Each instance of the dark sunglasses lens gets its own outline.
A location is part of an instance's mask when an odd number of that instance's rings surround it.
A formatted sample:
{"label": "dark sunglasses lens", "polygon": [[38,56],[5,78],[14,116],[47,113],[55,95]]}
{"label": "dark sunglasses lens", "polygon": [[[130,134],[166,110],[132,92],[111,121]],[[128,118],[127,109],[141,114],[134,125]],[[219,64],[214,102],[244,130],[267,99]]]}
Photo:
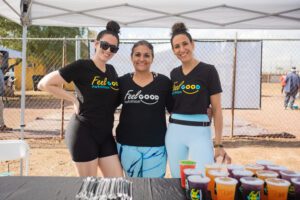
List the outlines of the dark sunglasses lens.
{"label": "dark sunglasses lens", "polygon": [[102,41],[100,42],[100,46],[103,50],[107,50],[109,47],[110,46],[109,43]]}
{"label": "dark sunglasses lens", "polygon": [[112,45],[110,47],[110,51],[113,53],[115,53],[120,49],[116,46]]}

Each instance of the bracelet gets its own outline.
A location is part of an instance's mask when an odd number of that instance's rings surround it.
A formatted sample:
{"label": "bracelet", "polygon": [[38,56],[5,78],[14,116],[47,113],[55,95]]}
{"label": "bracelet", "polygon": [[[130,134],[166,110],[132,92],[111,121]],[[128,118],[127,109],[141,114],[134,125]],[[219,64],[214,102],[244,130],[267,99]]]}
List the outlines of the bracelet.
{"label": "bracelet", "polygon": [[225,147],[221,144],[214,144],[214,148],[222,148]]}

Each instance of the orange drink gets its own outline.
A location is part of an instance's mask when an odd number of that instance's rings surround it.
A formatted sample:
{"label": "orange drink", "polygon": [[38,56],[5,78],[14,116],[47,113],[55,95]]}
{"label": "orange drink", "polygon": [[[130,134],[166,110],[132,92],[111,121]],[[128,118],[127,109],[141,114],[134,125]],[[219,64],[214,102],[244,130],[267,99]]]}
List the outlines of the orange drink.
{"label": "orange drink", "polygon": [[210,181],[208,185],[208,190],[209,190],[211,194],[212,200],[217,200],[217,197],[215,193],[215,181],[214,181],[216,177],[227,177],[229,175],[228,172],[220,170],[209,170],[208,172],[208,176],[210,179]]}
{"label": "orange drink", "polygon": [[268,190],[268,200],[287,200],[288,194],[288,189],[290,185],[290,182],[286,180],[277,178],[268,178],[264,181],[266,181]]}
{"label": "orange drink", "polygon": [[222,200],[234,200],[235,198],[235,194],[236,186],[238,181],[236,179],[228,177],[219,177],[215,179],[216,184],[217,198],[217,199]]}
{"label": "orange drink", "polygon": [[[267,170],[261,170],[256,172],[258,178],[259,178],[265,181],[265,179],[270,178],[276,178],[280,175],[279,174],[273,171]],[[264,187],[261,192],[261,198],[262,200],[266,200],[268,199],[267,196],[267,188],[265,184]]]}
{"label": "orange drink", "polygon": [[248,170],[252,171],[255,175],[256,173],[256,171],[261,170],[263,170],[265,167],[263,165],[255,164],[247,164],[246,166],[245,164],[245,169]]}

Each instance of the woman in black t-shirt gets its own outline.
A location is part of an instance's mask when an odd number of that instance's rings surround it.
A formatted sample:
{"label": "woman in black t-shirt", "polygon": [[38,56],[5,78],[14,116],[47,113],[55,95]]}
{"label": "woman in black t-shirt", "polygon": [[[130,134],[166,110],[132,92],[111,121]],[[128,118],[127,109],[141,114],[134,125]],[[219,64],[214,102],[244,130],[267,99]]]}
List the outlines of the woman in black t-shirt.
{"label": "woman in black t-shirt", "polygon": [[[191,36],[183,23],[177,23],[173,25],[171,42],[173,51],[177,58],[181,61],[182,65],[172,70],[171,75],[171,79],[173,87],[172,94],[174,104],[171,115],[166,137],[166,144],[172,177],[180,177],[179,162],[182,160],[191,159],[197,162],[196,168],[203,172],[205,165],[213,163],[215,158],[222,156],[224,161],[231,162],[230,158],[226,153],[221,142],[222,138],[222,128],[223,124],[221,104],[221,94],[222,90],[218,74],[216,68],[212,65],[196,60],[193,55],[194,47],[194,43]],[[215,128],[215,149],[213,153],[213,145],[211,137],[210,121],[207,115],[207,109],[211,104]]]}
{"label": "woman in black t-shirt", "polygon": [[[98,35],[95,44],[96,53],[92,59],[84,60],[79,60],[72,63],[57,71],[50,73],[41,80],[38,86],[41,89],[49,92],[55,96],[69,101],[73,103],[75,112],[68,125],[66,132],[66,142],[78,172],[79,176],[97,176],[97,169],[100,168],[104,177],[112,177],[123,176],[122,168],[117,153],[116,144],[112,135],[112,131],[114,118],[114,112],[118,102],[118,98],[119,88],[117,80],[117,73],[112,65],[106,64],[115,54],[118,50],[119,42],[119,37],[118,35],[120,27],[115,21],[109,21],[105,30],[101,31]],[[73,81],[75,85],[76,95],[64,90],[61,85]]]}
{"label": "woman in black t-shirt", "polygon": [[120,159],[124,170],[127,176],[134,177],[165,177],[167,156],[166,152],[165,143],[166,124],[165,109],[171,110],[171,81],[166,76],[151,72],[150,69],[154,57],[153,46],[148,42],[143,40],[135,43],[132,48],[131,57],[135,72],[127,74],[119,78],[120,92],[120,100],[122,104],[122,110],[120,116],[119,124],[116,130],[117,144]]}

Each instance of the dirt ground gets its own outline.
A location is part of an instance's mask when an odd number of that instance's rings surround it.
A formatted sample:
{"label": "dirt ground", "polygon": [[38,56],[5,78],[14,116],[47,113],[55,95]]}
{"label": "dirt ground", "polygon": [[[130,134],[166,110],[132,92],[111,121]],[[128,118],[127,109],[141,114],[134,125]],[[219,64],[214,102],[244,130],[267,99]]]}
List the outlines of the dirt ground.
{"label": "dirt ground", "polygon": [[[244,164],[253,163],[257,160],[271,160],[276,164],[283,165],[292,170],[300,171],[300,110],[285,110],[283,107],[283,96],[280,92],[279,84],[264,84],[262,91],[262,108],[259,110],[251,110],[246,112],[242,110],[235,111],[235,118],[244,122],[236,125],[246,130],[259,132],[249,134],[249,137],[235,137],[231,139],[228,136],[224,137],[224,145],[229,155],[232,157],[233,163]],[[63,140],[60,140],[58,135],[38,135],[33,137],[34,131],[29,137],[28,129],[25,133],[25,139],[30,144],[29,175],[34,176],[76,176],[76,171],[71,160],[67,149]],[[18,105],[5,109],[5,114],[18,119],[15,121],[10,120],[8,125],[15,128],[16,132],[6,133],[0,133],[0,139],[16,139],[20,136],[16,127],[20,126]],[[26,108],[26,123],[32,122],[41,123],[43,117],[50,113],[57,112],[57,110],[47,108],[39,109],[30,106]],[[15,175],[19,174],[19,161],[11,161],[9,162],[0,162],[0,173],[6,171],[8,167]],[[261,133],[290,133],[297,137],[292,139],[281,138],[259,137],[251,137],[254,135],[258,135]],[[231,110],[224,110],[224,120],[230,121]],[[170,173],[168,169],[166,177],[170,177]],[[71,112],[70,107],[65,113]],[[297,99],[296,104],[300,104],[299,99]],[[52,122],[57,119],[51,118]]]}

